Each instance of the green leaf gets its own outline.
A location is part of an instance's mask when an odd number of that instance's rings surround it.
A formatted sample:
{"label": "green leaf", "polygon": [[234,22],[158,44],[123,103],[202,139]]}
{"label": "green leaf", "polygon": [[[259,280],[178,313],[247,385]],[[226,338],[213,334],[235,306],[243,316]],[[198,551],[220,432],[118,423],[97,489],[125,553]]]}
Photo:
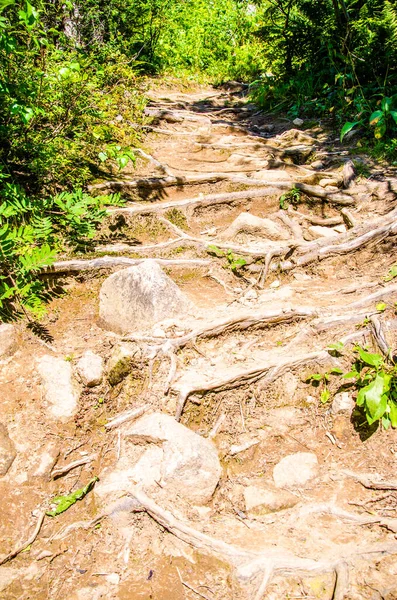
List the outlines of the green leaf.
{"label": "green leaf", "polygon": [[397,111],[392,110],[392,111],[389,112],[389,113],[397,125]]}
{"label": "green leaf", "polygon": [[369,415],[367,413],[367,419],[370,424],[380,419],[386,411],[387,405],[387,400],[386,395],[383,394],[384,386],[384,380],[382,376],[378,374],[374,380],[365,388],[365,407]]}
{"label": "green leaf", "polygon": [[108,155],[105,152],[101,152],[98,154],[98,158],[102,161],[100,162],[104,162],[108,159]]}
{"label": "green leaf", "polygon": [[224,251],[214,245],[210,245],[208,246],[207,247],[207,252],[216,256],[219,258],[224,257],[225,255]]}
{"label": "green leaf", "polygon": [[374,135],[376,139],[380,139],[385,135],[387,128],[386,123],[384,118],[383,118],[381,119],[380,119],[377,125],[376,124]]}
{"label": "green leaf", "polygon": [[356,347],[356,348],[359,354],[361,360],[368,365],[372,366],[378,369],[383,362],[383,359],[381,355],[374,353],[370,353],[366,351],[359,346]]}
{"label": "green leaf", "polygon": [[397,276],[397,264],[395,265],[393,265],[389,270],[387,274],[384,278],[385,283],[386,282],[390,281]]}
{"label": "green leaf", "polygon": [[15,0],[0,0],[0,13],[8,6],[15,5]]}
{"label": "green leaf", "polygon": [[321,374],[312,374],[308,377],[307,381],[311,381],[309,380],[316,381],[322,381],[323,377],[323,375]]}
{"label": "green leaf", "polygon": [[392,400],[389,400],[389,416],[391,424],[393,428],[397,428],[397,403]]}
{"label": "green leaf", "polygon": [[344,346],[343,342],[339,341],[335,343],[333,343],[328,345],[328,349],[331,350],[338,352],[336,353],[340,353],[343,351],[344,347]]}
{"label": "green leaf", "polygon": [[56,508],[51,511],[46,512],[47,515],[53,517],[58,515],[64,512],[74,504],[78,501],[83,499],[93,488],[95,484],[100,479],[97,477],[93,477],[86,486],[66,496],[60,496],[56,497],[52,500],[52,504],[56,504]]}
{"label": "green leaf", "polygon": [[332,368],[330,371],[331,374],[338,375],[343,375],[343,370],[339,368]]}
{"label": "green leaf", "polygon": [[391,422],[388,416],[383,416],[382,419],[382,424],[385,430],[389,429]]}
{"label": "green leaf", "polygon": [[355,126],[361,123],[361,121],[358,121],[354,122],[346,122],[344,125],[341,130],[340,137],[340,142],[342,142],[347,133],[351,131]]}
{"label": "green leaf", "polygon": [[328,389],[324,389],[321,393],[320,398],[321,402],[324,404],[328,401],[330,397],[330,393]]}
{"label": "green leaf", "polygon": [[359,377],[359,373],[356,369],[352,369],[351,371],[343,375],[343,378],[348,379],[355,378]]}
{"label": "green leaf", "polygon": [[382,100],[381,105],[382,111],[385,112],[389,112],[390,109],[392,104],[392,99],[388,97],[384,97]]}
{"label": "green leaf", "polygon": [[387,306],[385,303],[378,303],[376,306],[376,310],[380,312],[382,312],[386,310]]}
{"label": "green leaf", "polygon": [[372,113],[369,119],[369,122],[371,126],[372,126],[376,125],[383,116],[383,111],[379,110],[377,110]]}

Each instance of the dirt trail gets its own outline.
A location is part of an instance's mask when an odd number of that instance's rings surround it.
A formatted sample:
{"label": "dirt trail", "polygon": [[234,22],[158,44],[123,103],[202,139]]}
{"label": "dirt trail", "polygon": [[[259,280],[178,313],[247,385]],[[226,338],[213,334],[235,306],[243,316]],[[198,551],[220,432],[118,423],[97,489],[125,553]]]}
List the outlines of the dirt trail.
{"label": "dirt trail", "polygon": [[[109,512],[94,491],[57,518],[46,517],[36,539],[28,549],[0,567],[0,597],[5,599],[70,600],[194,599],[229,600],[303,598],[366,600],[397,598],[397,437],[396,430],[369,432],[351,409],[343,412],[320,402],[320,390],[306,382],[310,374],[349,369],[349,352],[355,343],[375,345],[370,319],[380,301],[388,305],[380,318],[390,347],[397,347],[396,284],[383,278],[395,261],[397,179],[341,148],[333,133],[308,122],[298,127],[287,120],[267,116],[246,102],[243,86],[231,89],[202,89],[186,93],[174,88],[152,88],[148,110],[147,136],[134,172],[91,186],[98,192],[118,189],[127,200],[125,207],[112,209],[88,256],[68,256],[54,266],[68,294],[52,301],[45,325],[49,335],[47,343],[20,326],[17,353],[1,363],[2,418],[18,451],[8,474],[0,479],[3,502],[0,523],[0,558],[28,539],[50,498],[77,490],[95,476],[116,468],[124,442],[122,428],[105,428],[105,424],[125,410],[143,406],[175,416],[184,425],[215,443],[222,465],[222,475],[212,500],[206,507],[189,506],[179,497],[157,502],[138,490],[128,507]],[[73,368],[87,348],[101,355],[106,363],[121,337],[98,327],[98,293],[105,278],[111,271],[155,257],[195,306],[188,318],[173,319],[122,337],[152,356],[115,386],[105,379],[99,387],[82,387],[77,416],[62,423],[50,421],[35,361],[45,354],[66,358]],[[302,479],[297,485],[276,484],[279,461],[293,455],[288,477]],[[87,457],[91,460],[54,480],[51,470]],[[330,391],[351,393],[338,377],[331,378]],[[330,344],[345,341],[343,355],[326,351]],[[285,194],[283,210],[279,198]]]}

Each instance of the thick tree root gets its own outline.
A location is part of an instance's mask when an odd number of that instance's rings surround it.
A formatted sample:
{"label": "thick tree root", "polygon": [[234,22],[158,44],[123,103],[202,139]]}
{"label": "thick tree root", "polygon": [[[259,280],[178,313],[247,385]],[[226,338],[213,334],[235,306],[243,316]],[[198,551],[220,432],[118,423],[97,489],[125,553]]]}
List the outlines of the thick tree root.
{"label": "thick tree root", "polygon": [[141,259],[135,259],[124,257],[112,257],[106,256],[98,258],[82,260],[77,259],[73,260],[58,261],[54,263],[44,271],[45,274],[58,273],[63,273],[87,271],[93,271],[103,269],[112,269],[116,267],[128,267],[137,265],[148,260],[154,260],[160,265],[166,267],[178,266],[183,267],[207,267],[211,265],[211,261],[204,259],[165,259],[157,258],[149,259],[145,258]]}
{"label": "thick tree root", "polygon": [[161,189],[173,186],[198,185],[208,183],[215,183],[220,181],[229,180],[228,174],[217,174],[205,173],[207,174],[193,176],[171,175],[164,177],[152,177],[137,179],[130,179],[111,181],[95,184],[88,186],[89,191],[102,190],[112,190],[119,191],[125,189]]}
{"label": "thick tree root", "polygon": [[270,383],[288,371],[293,370],[300,366],[309,364],[313,362],[321,363],[330,358],[329,352],[323,351],[309,353],[293,359],[289,358],[283,361],[281,358],[259,365],[254,368],[238,372],[225,378],[204,382],[199,385],[191,386],[186,384],[178,386],[179,394],[175,418],[179,421],[182,415],[188,397],[194,394],[202,395],[209,392],[219,392],[232,389],[246,385],[250,385],[259,380],[263,380],[267,383]]}
{"label": "thick tree root", "polygon": [[[352,553],[350,546],[345,556],[342,550],[338,556],[333,556],[331,560],[316,560],[298,557],[285,549],[268,548],[261,551],[254,551],[232,545],[212,537],[195,529],[188,524],[178,519],[169,511],[162,508],[150,498],[141,489],[135,488],[130,494],[154,520],[172,534],[198,550],[219,558],[231,564],[236,570],[237,576],[241,582],[247,584],[259,576],[262,578],[260,585],[255,594],[254,600],[262,600],[268,586],[276,575],[285,574],[335,573],[335,585],[333,595],[333,600],[343,600],[348,591],[349,579],[349,569],[348,565],[353,559],[375,554],[384,555],[397,553],[397,543],[380,544],[369,548],[357,548],[356,552]],[[345,515],[355,516],[343,511]]]}

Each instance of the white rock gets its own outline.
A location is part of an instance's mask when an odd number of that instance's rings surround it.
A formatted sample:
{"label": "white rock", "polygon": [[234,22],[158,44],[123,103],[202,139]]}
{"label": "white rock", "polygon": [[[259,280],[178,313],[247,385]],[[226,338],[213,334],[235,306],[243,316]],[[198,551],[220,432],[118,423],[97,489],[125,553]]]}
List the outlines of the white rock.
{"label": "white rock", "polygon": [[334,229],[326,227],[320,226],[310,226],[308,229],[314,236],[318,238],[325,237],[334,237],[338,234],[334,231]]}
{"label": "white rock", "polygon": [[281,285],[279,280],[276,280],[274,281],[268,286],[272,289],[276,289],[280,287],[280,285]]}
{"label": "white rock", "polygon": [[299,127],[303,125],[304,124],[304,120],[303,120],[299,118],[296,118],[293,120],[293,124]]}
{"label": "white rock", "polygon": [[319,185],[322,187],[330,186],[337,187],[338,187],[338,181],[335,179],[328,178],[324,178],[319,181]]}
{"label": "white rock", "polygon": [[276,512],[290,508],[296,505],[299,500],[300,499],[287,491],[286,491],[275,488],[269,485],[260,484],[248,486],[244,490],[244,495],[246,511],[252,515],[261,515],[269,513]]}
{"label": "white rock", "polygon": [[12,355],[16,351],[17,347],[16,331],[14,326],[10,324],[2,324],[0,327],[0,359]]}
{"label": "white rock", "polygon": [[316,476],[318,471],[318,462],[315,454],[307,452],[299,452],[285,457],[273,468],[273,477],[276,487],[280,488],[289,487],[303,487],[305,484]]}
{"label": "white rock", "polygon": [[[216,449],[211,441],[200,436],[178,422],[172,417],[163,413],[154,413],[142,417],[125,432],[125,440],[118,465],[109,475],[102,476],[101,481],[95,488],[95,493],[106,500],[115,493],[120,495],[138,483],[148,492],[163,493],[171,500],[179,496],[195,504],[204,504],[210,500],[219,481],[221,467]],[[146,448],[134,462],[134,458],[142,445]]]}
{"label": "white rock", "polygon": [[166,336],[165,330],[159,327],[155,327],[152,331],[153,336],[159,338],[165,338]]}
{"label": "white rock", "polygon": [[250,300],[254,300],[258,298],[258,295],[256,291],[252,289],[250,290],[248,290],[246,294],[244,296],[245,299]]}
{"label": "white rock", "polygon": [[34,477],[48,477],[50,474],[59,456],[60,452],[59,446],[58,442],[50,441],[40,450],[40,454],[38,456],[34,456],[33,463],[33,467],[31,475]]}
{"label": "white rock", "polygon": [[100,293],[100,322],[102,326],[115,332],[121,334],[141,329],[146,329],[152,325],[166,318],[186,314],[191,307],[191,303],[174,282],[166,275],[155,261],[150,259],[138,265],[116,272],[106,279],[102,286]]}
{"label": "white rock", "polygon": [[338,233],[345,233],[347,230],[346,226],[343,224],[341,224],[336,226],[332,229]]}
{"label": "white rock", "polygon": [[41,377],[45,398],[50,406],[50,412],[54,418],[65,420],[69,418],[75,414],[79,397],[78,385],[74,382],[72,375],[72,368],[70,363],[61,358],[49,355],[45,355],[38,359],[37,364],[38,371]]}
{"label": "white rock", "polygon": [[331,410],[333,414],[344,413],[350,413],[354,410],[355,403],[348,392],[343,392],[335,395],[331,406]]}
{"label": "white rock", "polygon": [[324,168],[324,164],[321,160],[317,160],[311,163],[311,167],[316,170],[320,170],[320,169]]}
{"label": "white rock", "polygon": [[246,233],[258,235],[273,240],[285,240],[289,238],[289,234],[277,223],[271,219],[261,218],[246,212],[244,212],[239,215],[223,233],[219,237],[226,239],[231,239],[240,233]]}
{"label": "white rock", "polygon": [[16,453],[14,444],[10,438],[6,426],[0,423],[0,476],[4,476],[8,471],[12,464],[16,456]]}
{"label": "white rock", "polygon": [[298,281],[308,281],[312,279],[313,278],[309,275],[305,273],[303,273],[295,272],[297,273],[293,273],[293,277]]}
{"label": "white rock", "polygon": [[87,350],[80,359],[77,364],[77,370],[84,384],[89,387],[94,387],[101,384],[103,377],[103,361],[102,357],[94,353],[90,350]]}

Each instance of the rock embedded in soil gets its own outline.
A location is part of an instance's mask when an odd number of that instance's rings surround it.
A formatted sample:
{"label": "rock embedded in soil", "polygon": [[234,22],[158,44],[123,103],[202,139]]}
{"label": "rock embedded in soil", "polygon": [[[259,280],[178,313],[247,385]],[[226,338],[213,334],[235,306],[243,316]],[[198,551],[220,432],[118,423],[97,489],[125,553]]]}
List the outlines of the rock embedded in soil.
{"label": "rock embedded in soil", "polygon": [[99,309],[101,326],[120,334],[145,329],[166,318],[187,314],[192,304],[171,278],[166,275],[154,260],[149,259],[139,265],[118,271],[106,279],[102,286],[100,293],[100,305]]}
{"label": "rock embedded in soil", "polygon": [[66,420],[74,415],[77,409],[79,396],[79,392],[77,384],[73,379],[71,363],[61,358],[49,355],[45,355],[38,359],[37,364],[38,371],[40,375],[44,389],[44,395],[46,400],[50,406],[50,412],[53,417],[62,420]]}
{"label": "rock embedded in soil", "polygon": [[12,464],[16,456],[16,452],[14,444],[8,434],[8,430],[4,424],[0,423],[0,476],[5,476]]}
{"label": "rock embedded in soil", "polygon": [[90,350],[87,350],[80,359],[77,364],[77,371],[83,383],[88,387],[94,387],[101,384],[103,377],[103,358]]}
{"label": "rock embedded in soil", "polygon": [[353,400],[348,392],[343,392],[335,395],[331,406],[331,411],[333,414],[344,413],[351,414],[354,408],[355,404]]}
{"label": "rock embedded in soil", "polygon": [[244,489],[244,495],[246,511],[251,515],[258,516],[291,508],[296,505],[299,500],[297,497],[285,490],[281,490],[269,485],[261,484],[255,485],[250,485]]}
{"label": "rock embedded in soil", "polygon": [[134,343],[125,343],[121,343],[121,344],[114,348],[107,365],[107,378],[111,386],[117,385],[119,383],[132,372],[135,364],[140,364],[142,357],[142,352],[138,345]]}
{"label": "rock embedded in soil", "polygon": [[2,324],[0,327],[0,359],[5,358],[12,355],[16,351],[17,347],[16,331],[14,326],[10,324]]}
{"label": "rock embedded in soil", "polygon": [[178,422],[172,417],[163,413],[152,413],[141,418],[125,431],[123,447],[117,467],[108,474],[102,477],[95,490],[97,494],[107,500],[115,494],[125,493],[138,483],[149,493],[157,493],[164,494],[166,498],[173,501],[180,497],[194,504],[205,504],[210,500],[218,483],[222,470],[216,448],[212,442],[200,436]]}
{"label": "rock embedded in soil", "polygon": [[322,226],[314,226],[316,225],[308,227],[308,231],[316,238],[330,237],[334,237],[338,235],[336,231],[332,228],[330,228]]}
{"label": "rock embedded in soil", "polygon": [[289,238],[289,234],[279,225],[273,220],[265,218],[261,218],[246,212],[242,212],[220,236],[221,238],[228,239],[232,239],[240,233],[245,233],[254,234],[272,240],[286,240]]}
{"label": "rock embedded in soil", "polygon": [[302,487],[317,475],[318,471],[318,463],[316,455],[314,453],[304,452],[299,452],[285,457],[273,468],[273,476],[274,482],[277,488],[287,488]]}

